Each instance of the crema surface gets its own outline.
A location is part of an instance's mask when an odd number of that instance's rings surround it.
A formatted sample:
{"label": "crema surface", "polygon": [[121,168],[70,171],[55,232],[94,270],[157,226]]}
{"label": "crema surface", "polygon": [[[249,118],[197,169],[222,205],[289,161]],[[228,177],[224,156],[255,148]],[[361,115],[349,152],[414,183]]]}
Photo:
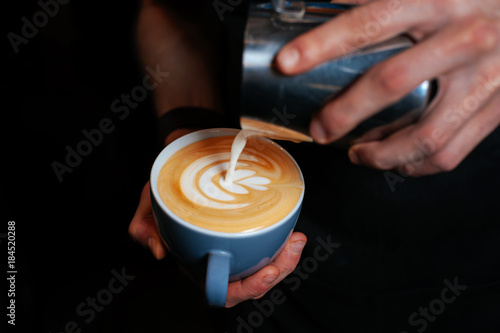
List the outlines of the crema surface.
{"label": "crema surface", "polygon": [[223,180],[229,164],[234,136],[222,136],[207,139],[188,145],[171,156],[160,171],[157,187],[162,200],[173,213],[187,222],[209,230],[234,233],[255,231],[269,226],[283,219],[297,204],[304,188],[302,177],[295,163],[285,151],[277,145],[258,138],[248,138],[246,145],[237,162],[232,184],[228,184]]}

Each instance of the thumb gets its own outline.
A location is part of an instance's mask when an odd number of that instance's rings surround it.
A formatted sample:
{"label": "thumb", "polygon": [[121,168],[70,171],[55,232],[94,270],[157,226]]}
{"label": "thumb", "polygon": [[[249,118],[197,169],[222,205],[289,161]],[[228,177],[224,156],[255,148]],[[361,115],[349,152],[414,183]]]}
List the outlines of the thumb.
{"label": "thumb", "polygon": [[134,216],[129,226],[128,231],[131,237],[145,247],[150,249],[150,250],[156,259],[160,260],[166,255],[166,251],[164,247],[160,236],[157,230],[152,210],[150,194],[150,183],[148,182],[143,189],[138,207]]}

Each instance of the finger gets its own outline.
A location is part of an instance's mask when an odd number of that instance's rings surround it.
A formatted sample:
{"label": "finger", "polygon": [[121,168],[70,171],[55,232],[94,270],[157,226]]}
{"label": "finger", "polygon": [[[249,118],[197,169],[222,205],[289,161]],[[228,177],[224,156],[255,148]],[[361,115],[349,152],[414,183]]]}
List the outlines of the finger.
{"label": "finger", "polygon": [[[384,140],[358,144],[351,147],[349,154],[351,161],[356,164],[363,164],[378,169],[386,170],[396,168],[406,164],[415,167],[420,167],[426,159],[435,154],[446,146],[454,136],[459,135],[462,128],[495,97],[498,92],[500,72],[499,66],[494,67],[491,63],[485,62],[482,74],[474,76],[471,72],[475,72],[476,68],[464,69],[446,77],[441,80],[445,93],[433,107],[429,109],[419,121],[393,134]],[[492,71],[491,76],[485,72],[488,68]],[[400,170],[403,174],[405,170]]]}
{"label": "finger", "polygon": [[[285,74],[297,74],[310,69],[326,61],[346,54],[371,44],[386,40],[407,31],[419,22],[423,24],[430,20],[428,7],[434,8],[439,6],[419,6],[411,5],[405,2],[396,2],[389,0],[383,0],[373,2],[347,11],[324,24],[301,35],[290,42],[281,49],[276,58],[276,65]],[[442,18],[444,13],[437,13]],[[436,16],[432,16],[435,21]]]}
{"label": "finger", "polygon": [[298,232],[294,232],[291,236],[287,244],[281,253],[275,259],[270,265],[275,267],[279,269],[280,275],[278,279],[273,282],[273,286],[277,284],[293,271],[299,262],[302,251],[307,241],[307,237],[302,233]]}
{"label": "finger", "polygon": [[128,229],[130,236],[135,240],[142,244],[144,247],[149,248],[157,260],[162,259],[166,254],[161,238],[158,234],[151,206],[150,191],[150,183],[148,182],[143,189],[138,207]]}
{"label": "finger", "polygon": [[272,283],[279,277],[279,270],[273,266],[267,266],[243,280],[229,283],[228,287],[227,298],[225,307],[230,308],[246,300],[255,298],[267,292],[272,287]]}
{"label": "finger", "polygon": [[375,1],[377,0],[333,0],[329,2],[331,3],[344,4],[355,4],[359,5],[364,4]]}
{"label": "finger", "polygon": [[428,158],[424,160],[422,164],[418,165],[414,165],[410,163],[403,166],[402,171],[406,174],[413,176],[422,176],[455,169],[475,147],[497,128],[500,123],[500,95],[483,109],[473,116],[467,124],[459,130],[457,134],[447,143],[445,147]]}
{"label": "finger", "polygon": [[351,87],[336,99],[325,106],[312,122],[311,127],[311,135],[318,143],[328,143],[340,138],[356,127],[359,123],[399,100],[409,93],[422,82],[430,78],[438,76],[465,65],[496,48],[498,35],[495,27],[487,21],[477,20],[465,25],[460,24],[450,26],[434,36],[386,61],[375,66],[365,74]]}
{"label": "finger", "polygon": [[[353,164],[360,164],[377,169],[384,170],[393,169],[408,163],[409,160],[417,162],[433,153],[450,139],[450,135],[456,131],[459,126],[463,125],[464,120],[462,112],[465,116],[469,113],[463,113],[463,96],[467,96],[468,83],[460,79],[455,79],[456,75],[440,77],[441,89],[441,96],[438,96],[438,102],[431,106],[421,118],[415,123],[402,128],[381,141],[374,141],[356,144],[351,147],[348,152],[349,158]],[[432,145],[427,142],[428,138],[432,138]],[[452,96],[449,91],[456,92]],[[459,103],[456,95],[460,96]]]}
{"label": "finger", "polygon": [[291,236],[285,247],[275,260],[267,266],[250,276],[240,281],[236,281],[229,284],[228,289],[228,293],[226,307],[231,307],[239,303],[249,299],[255,299],[261,297],[275,285],[281,281],[294,270],[300,260],[300,256],[307,240],[305,235],[295,231]]}

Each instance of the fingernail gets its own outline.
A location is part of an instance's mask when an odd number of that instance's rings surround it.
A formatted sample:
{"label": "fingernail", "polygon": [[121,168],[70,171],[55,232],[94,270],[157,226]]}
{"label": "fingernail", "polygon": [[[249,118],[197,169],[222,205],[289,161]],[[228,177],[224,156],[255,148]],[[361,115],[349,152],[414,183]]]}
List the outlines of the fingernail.
{"label": "fingernail", "polygon": [[279,53],[278,57],[278,61],[283,68],[290,69],[294,67],[297,63],[299,60],[299,53],[297,49],[292,47],[288,47],[290,48],[286,48]]}
{"label": "fingernail", "polygon": [[263,282],[265,285],[269,285],[271,284],[277,279],[278,275],[270,275],[266,276],[263,280]]}
{"label": "fingernail", "polygon": [[304,249],[305,243],[304,241],[298,241],[293,243],[292,242],[291,249],[294,254],[301,254],[303,247]]}
{"label": "fingernail", "polygon": [[355,149],[351,148],[348,152],[348,156],[349,158],[352,163],[357,165],[361,163],[360,162],[359,156]]}
{"label": "fingernail", "polygon": [[325,143],[326,141],[326,133],[325,129],[319,120],[315,119],[313,119],[311,123],[310,128],[311,135],[316,142],[321,143]]}

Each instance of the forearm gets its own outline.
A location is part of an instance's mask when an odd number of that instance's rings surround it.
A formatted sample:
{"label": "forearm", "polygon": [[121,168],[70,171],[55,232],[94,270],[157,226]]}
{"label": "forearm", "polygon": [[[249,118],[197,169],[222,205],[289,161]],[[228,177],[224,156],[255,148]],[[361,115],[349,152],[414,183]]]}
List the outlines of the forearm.
{"label": "forearm", "polygon": [[164,4],[158,4],[148,0],[144,0],[140,12],[137,25],[137,42],[139,55],[144,67],[156,68],[169,75],[154,88],[154,99],[156,112],[159,116],[172,109],[183,106],[196,106],[221,111],[221,105],[218,83],[219,64],[217,60],[218,42],[215,38],[220,35],[215,31],[218,27],[205,20],[199,18],[196,14],[190,20],[188,15],[184,16],[183,8],[172,8],[166,0]]}

